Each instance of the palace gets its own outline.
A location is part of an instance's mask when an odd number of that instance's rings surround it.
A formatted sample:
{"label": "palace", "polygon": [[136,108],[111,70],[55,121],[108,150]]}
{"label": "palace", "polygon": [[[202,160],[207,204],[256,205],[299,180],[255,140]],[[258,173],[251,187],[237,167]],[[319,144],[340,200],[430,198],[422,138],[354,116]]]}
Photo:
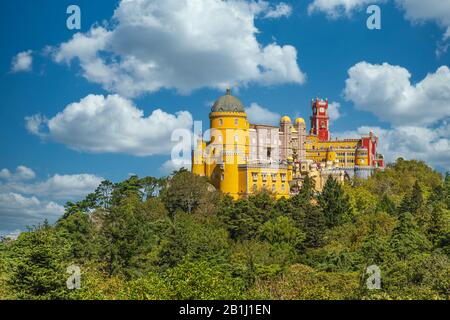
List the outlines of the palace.
{"label": "palace", "polygon": [[329,129],[328,101],[316,98],[312,103],[311,127],[308,135],[304,118],[297,118],[294,123],[287,115],[281,118],[279,127],[249,123],[243,104],[228,91],[215,102],[210,112],[210,142],[198,138],[192,154],[192,172],[201,176],[206,176],[216,188],[236,199],[264,189],[271,191],[279,198],[288,197],[296,193],[300,187],[305,176],[314,177],[317,192],[322,189],[328,177],[332,176],[340,181],[355,176],[365,178],[371,175],[374,170],[384,168],[384,157],[377,153],[378,139],[372,132],[357,139],[332,139]]}

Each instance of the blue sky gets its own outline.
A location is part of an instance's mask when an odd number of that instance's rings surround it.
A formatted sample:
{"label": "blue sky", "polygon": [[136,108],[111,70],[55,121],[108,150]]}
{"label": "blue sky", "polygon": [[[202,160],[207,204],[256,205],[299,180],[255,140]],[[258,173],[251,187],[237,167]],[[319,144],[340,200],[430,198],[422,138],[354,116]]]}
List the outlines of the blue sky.
{"label": "blue sky", "polygon": [[[252,120],[277,124],[278,115],[301,116],[308,120],[310,99],[317,96],[330,99],[336,111],[331,130],[338,136],[359,135],[373,129],[380,137],[381,149],[390,161],[399,156],[422,159],[441,171],[449,170],[450,63],[450,1],[429,1],[426,10],[418,0],[371,1],[355,0],[351,6],[344,1],[230,1],[218,4],[216,0],[205,0],[203,4],[187,4],[183,1],[143,1],[125,5],[119,1],[5,1],[0,2],[0,88],[2,95],[0,114],[0,233],[16,232],[47,217],[52,221],[60,214],[65,201],[79,198],[91,191],[102,178],[118,181],[126,178],[131,174],[161,176],[168,172],[162,166],[170,157],[170,130],[176,127],[190,127],[191,120],[202,121],[207,129],[209,106],[229,84],[247,107],[257,108]],[[381,9],[382,30],[368,30],[366,7],[377,2]],[[68,30],[66,9],[73,3],[81,8],[81,30]],[[91,107],[100,112],[95,115],[86,112]]]}

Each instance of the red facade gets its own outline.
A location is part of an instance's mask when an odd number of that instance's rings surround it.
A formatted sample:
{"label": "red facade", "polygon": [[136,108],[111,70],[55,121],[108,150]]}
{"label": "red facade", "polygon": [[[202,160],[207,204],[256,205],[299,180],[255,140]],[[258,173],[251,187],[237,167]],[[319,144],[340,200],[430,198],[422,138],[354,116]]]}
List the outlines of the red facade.
{"label": "red facade", "polygon": [[328,106],[328,100],[323,100],[316,98],[317,99],[312,101],[312,105],[311,128],[311,134],[317,136],[320,141],[329,141],[330,139],[329,125]]}

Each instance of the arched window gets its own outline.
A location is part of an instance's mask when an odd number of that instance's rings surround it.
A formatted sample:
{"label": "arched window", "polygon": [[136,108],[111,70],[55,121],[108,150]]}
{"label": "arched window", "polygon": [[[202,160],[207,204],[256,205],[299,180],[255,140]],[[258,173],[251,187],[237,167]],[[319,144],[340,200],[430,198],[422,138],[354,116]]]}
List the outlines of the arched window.
{"label": "arched window", "polygon": [[219,119],[219,126],[222,126],[223,124],[223,120],[221,119]]}

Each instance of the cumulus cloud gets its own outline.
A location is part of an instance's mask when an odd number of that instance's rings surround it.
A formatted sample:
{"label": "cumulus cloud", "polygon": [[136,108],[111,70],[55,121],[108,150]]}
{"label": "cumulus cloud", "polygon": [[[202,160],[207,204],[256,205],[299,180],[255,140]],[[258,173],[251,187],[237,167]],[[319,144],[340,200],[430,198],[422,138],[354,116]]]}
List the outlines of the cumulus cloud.
{"label": "cumulus cloud", "polygon": [[434,0],[429,0],[425,1],[421,0],[395,0],[398,6],[404,9],[405,13],[405,18],[414,23],[419,23],[427,21],[433,21],[441,26],[446,29],[444,36],[445,39],[450,37],[450,1]]}
{"label": "cumulus cloud", "polygon": [[292,13],[292,7],[289,5],[285,3],[282,2],[278,4],[274,8],[267,10],[267,11],[264,17],[267,18],[272,18],[289,17]]}
{"label": "cumulus cloud", "polygon": [[277,18],[290,15],[291,7],[283,3],[273,6],[264,1],[250,1],[238,0],[232,1],[210,0],[197,1],[177,0],[150,0],[130,1],[122,0],[115,11],[110,29],[95,25],[88,33],[77,33],[68,41],[53,49],[53,57],[56,62],[67,63],[78,60],[83,71],[83,76],[89,81],[101,84],[106,90],[130,97],[145,93],[154,92],[163,88],[174,89],[184,93],[203,87],[210,87],[223,89],[231,84],[247,85],[251,83],[266,85],[273,85],[287,83],[303,83],[306,78],[297,63],[297,50],[292,46],[273,43],[265,46],[257,41],[256,36],[258,30],[255,26],[255,20],[259,18]]}
{"label": "cumulus cloud", "polygon": [[171,115],[159,109],[154,110],[149,116],[145,117],[144,112],[136,107],[132,102],[118,95],[89,95],[79,101],[68,105],[64,110],[50,119],[46,119],[41,116],[26,117],[27,127],[30,132],[43,138],[62,143],[75,150],[97,153],[119,153],[143,156],[169,154],[174,142],[171,141],[171,134],[176,129],[191,129],[193,121],[191,114],[185,111],[181,111]]}
{"label": "cumulus cloud", "polygon": [[333,103],[329,103],[328,110],[330,120],[334,121],[338,120],[341,116],[340,109],[341,106],[340,103],[336,102],[331,102]]}
{"label": "cumulus cloud", "polygon": [[4,186],[0,186],[0,190],[7,188],[23,194],[32,194],[38,196],[44,196],[52,199],[73,200],[84,196],[91,191],[95,190],[103,180],[103,178],[90,174],[84,174],[64,175],[56,174],[44,181],[32,183],[10,183]]}
{"label": "cumulus cloud", "polygon": [[335,19],[342,16],[350,16],[354,10],[359,10],[372,4],[380,3],[386,0],[314,0],[308,7],[308,13],[312,14],[316,12],[323,12],[330,18]]}
{"label": "cumulus cloud", "polygon": [[450,69],[446,66],[442,66],[434,73],[430,73],[422,80],[415,84],[410,82],[411,74],[407,69],[399,66],[393,66],[387,63],[380,65],[361,62],[349,69],[344,94],[346,99],[353,102],[357,109],[371,112],[384,121],[398,125],[428,125],[440,120],[445,119],[450,116]]}
{"label": "cumulus cloud", "polygon": [[[413,23],[420,23],[430,21],[436,23],[444,29],[444,33],[443,40],[448,40],[450,37],[450,2],[441,0],[429,0],[425,1],[421,0],[392,0],[392,2],[404,12],[405,18]],[[355,11],[367,8],[370,5],[388,2],[388,0],[314,0],[308,7],[309,14],[312,14],[316,12],[323,12],[330,18],[335,19],[344,16],[350,16]]]}
{"label": "cumulus cloud", "polygon": [[23,229],[24,227],[38,224],[43,222],[45,220],[43,219],[54,220],[64,213],[64,207],[52,201],[40,201],[36,196],[28,197],[16,193],[10,192],[8,193],[0,193],[0,206],[1,228],[5,230],[15,230],[19,228]]}
{"label": "cumulus cloud", "polygon": [[398,157],[402,157],[406,159],[413,159],[422,160],[434,166],[437,166],[450,171],[450,163],[449,159],[450,149],[450,126],[447,122],[436,128],[430,128],[414,126],[403,126],[390,129],[386,129],[378,127],[370,127],[366,126],[360,127],[356,130],[338,133],[335,135],[342,138],[349,137],[359,137],[362,135],[367,135],[371,130],[380,138],[379,148],[379,152],[385,155],[386,160],[389,162],[395,161]]}
{"label": "cumulus cloud", "polygon": [[11,231],[10,230],[6,231],[4,230],[0,230],[0,237],[7,239],[14,240],[16,240],[19,236],[22,231],[18,229]]}
{"label": "cumulus cloud", "polygon": [[11,72],[15,73],[18,72],[27,72],[32,70],[32,65],[33,59],[31,50],[21,52],[16,55],[12,60],[11,65]]}
{"label": "cumulus cloud", "polygon": [[246,112],[248,117],[249,122],[253,124],[278,125],[280,121],[281,115],[277,113],[273,112],[268,109],[261,106],[256,103],[252,103],[249,108],[246,108]]}
{"label": "cumulus cloud", "polygon": [[84,197],[95,190],[104,178],[89,174],[84,174],[64,175],[56,174],[42,181],[34,181],[35,175],[33,170],[20,165],[13,174],[9,169],[2,169],[2,173],[9,172],[9,175],[2,175],[3,183],[0,183],[0,234],[17,233],[15,230],[22,230],[27,226],[35,225],[42,222],[46,219],[53,222],[63,214],[64,210],[63,204],[67,201],[76,201]]}
{"label": "cumulus cloud", "polygon": [[393,161],[399,157],[423,160],[436,167],[450,169],[450,125],[448,121],[450,116],[450,69],[446,66],[441,67],[434,73],[430,73],[422,80],[414,84],[410,82],[411,74],[407,69],[385,63],[381,65],[377,65],[361,62],[349,69],[349,77],[346,82],[344,93],[346,99],[352,101],[357,109],[370,112],[382,120],[390,124],[390,128],[370,127],[361,127],[356,130],[337,134],[341,137],[350,136],[359,136],[373,130],[380,138],[379,151],[385,155],[388,162]]}
{"label": "cumulus cloud", "polygon": [[35,178],[35,172],[31,169],[25,166],[21,165],[17,167],[15,172],[11,172],[9,169],[5,168],[1,170],[0,171],[0,179],[11,180],[13,181],[30,180]]}
{"label": "cumulus cloud", "polygon": [[164,162],[159,169],[160,172],[166,175],[169,175],[175,171],[184,168],[190,171],[192,162],[189,159],[189,161],[181,159],[175,161],[170,159]]}

